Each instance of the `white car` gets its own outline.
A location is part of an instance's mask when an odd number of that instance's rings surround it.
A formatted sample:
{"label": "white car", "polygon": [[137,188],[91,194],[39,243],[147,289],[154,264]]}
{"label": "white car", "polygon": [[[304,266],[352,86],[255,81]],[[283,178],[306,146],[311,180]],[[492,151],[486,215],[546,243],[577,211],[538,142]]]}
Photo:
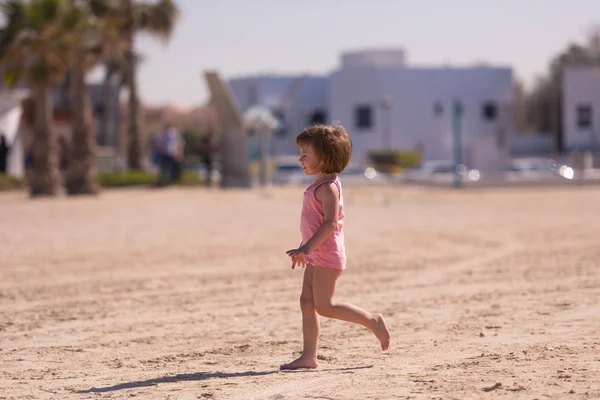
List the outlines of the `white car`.
{"label": "white car", "polygon": [[386,174],[379,172],[374,168],[370,166],[350,165],[340,174],[340,178],[343,184],[355,185],[372,184],[385,184],[387,181]]}
{"label": "white car", "polygon": [[273,184],[291,185],[310,184],[314,179],[314,178],[305,174],[300,164],[297,162],[295,163],[282,163],[277,165],[275,176],[273,178]]}
{"label": "white car", "polygon": [[[382,184],[386,182],[384,175],[378,172],[372,167],[359,165],[350,165],[340,174],[340,178],[343,184],[355,185],[368,184]],[[300,164],[296,161],[295,163],[281,163],[277,165],[277,171],[273,180],[275,184],[292,185],[308,185],[314,181],[314,176],[310,176],[305,174]]]}
{"label": "white car", "polygon": [[[420,168],[407,170],[403,176],[405,182],[436,182],[440,183],[445,182],[452,182],[454,179],[454,175],[455,167],[451,161],[443,160],[438,160],[436,161],[426,161]],[[470,169],[463,164],[459,164],[456,168],[456,171],[462,176],[464,180],[477,181],[481,178],[480,173],[477,169]]]}
{"label": "white car", "polygon": [[524,158],[512,160],[505,174],[505,178],[508,180],[548,180],[546,179],[554,180],[558,178],[571,179],[573,178],[574,172],[572,168],[567,165],[561,165],[559,166],[555,160],[546,158]]}

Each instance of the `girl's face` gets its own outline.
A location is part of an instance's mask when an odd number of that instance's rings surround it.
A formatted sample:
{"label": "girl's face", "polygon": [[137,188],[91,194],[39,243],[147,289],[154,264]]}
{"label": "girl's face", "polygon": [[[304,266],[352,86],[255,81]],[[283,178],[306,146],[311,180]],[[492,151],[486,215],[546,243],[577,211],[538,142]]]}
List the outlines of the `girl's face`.
{"label": "girl's face", "polygon": [[300,144],[300,152],[301,154],[299,160],[305,174],[308,175],[314,175],[320,172],[321,163],[314,151],[313,147],[309,144]]}

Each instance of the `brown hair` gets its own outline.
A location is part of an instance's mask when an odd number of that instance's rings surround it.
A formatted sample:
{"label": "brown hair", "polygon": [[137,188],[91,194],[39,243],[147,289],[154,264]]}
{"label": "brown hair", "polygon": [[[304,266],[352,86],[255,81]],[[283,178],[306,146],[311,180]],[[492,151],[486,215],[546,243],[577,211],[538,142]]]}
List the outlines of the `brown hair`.
{"label": "brown hair", "polygon": [[296,141],[297,145],[304,145],[308,144],[312,146],[318,159],[323,163],[322,172],[327,174],[332,173],[341,173],[347,166],[350,160],[352,152],[352,139],[350,135],[344,127],[340,125],[316,125],[306,129],[297,136]]}

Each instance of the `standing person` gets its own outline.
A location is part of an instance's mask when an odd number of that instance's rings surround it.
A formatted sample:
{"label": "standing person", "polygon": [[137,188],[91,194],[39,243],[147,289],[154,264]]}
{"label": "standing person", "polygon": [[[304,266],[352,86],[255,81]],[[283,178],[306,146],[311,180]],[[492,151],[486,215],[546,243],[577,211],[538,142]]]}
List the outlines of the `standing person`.
{"label": "standing person", "polygon": [[177,181],[180,177],[181,173],[181,164],[183,160],[183,141],[180,133],[171,123],[167,123],[159,138],[160,166],[159,180],[161,184],[170,184]]}
{"label": "standing person", "polygon": [[202,161],[205,167],[206,171],[206,175],[205,179],[206,185],[210,186],[212,183],[213,161],[213,149],[211,141],[211,137],[209,135],[205,135],[201,141],[200,150]]}
{"label": "standing person", "polygon": [[7,139],[4,133],[0,133],[0,174],[2,174],[6,175],[8,170],[8,156],[10,151],[10,147],[8,145]]}
{"label": "standing person", "polygon": [[320,328],[318,315],[359,324],[369,329],[378,339],[384,352],[389,348],[391,340],[390,333],[382,314],[373,314],[351,304],[333,301],[336,284],[346,267],[346,257],[343,228],[345,216],[344,212],[342,187],[339,175],[348,165],[352,151],[352,138],[343,126],[316,125],[301,132],[296,139],[301,155],[299,161],[306,175],[314,176],[315,180],[304,192],[301,220],[301,229],[302,241],[300,247],[287,251],[287,255],[291,258],[291,267],[302,266],[305,270],[300,300],[304,345],[302,355],[297,359],[279,367],[283,370],[293,370],[303,368],[318,368],[317,347]]}

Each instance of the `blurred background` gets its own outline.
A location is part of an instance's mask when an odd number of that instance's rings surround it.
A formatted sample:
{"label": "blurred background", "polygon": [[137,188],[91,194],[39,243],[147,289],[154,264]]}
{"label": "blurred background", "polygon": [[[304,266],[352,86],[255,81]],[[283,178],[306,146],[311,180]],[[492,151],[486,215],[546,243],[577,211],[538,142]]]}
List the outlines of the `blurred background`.
{"label": "blurred background", "polygon": [[137,185],[213,185],[250,187],[256,184],[293,184],[307,181],[296,161],[295,135],[314,123],[342,123],[354,137],[353,161],[345,173],[347,182],[462,185],[592,182],[598,181],[598,133],[600,117],[600,5],[593,0],[561,1],[386,1],[220,2],[184,0],[128,1],[94,0],[3,0],[0,39],[0,140],[1,188],[27,188],[32,195],[97,193],[103,187]]}

